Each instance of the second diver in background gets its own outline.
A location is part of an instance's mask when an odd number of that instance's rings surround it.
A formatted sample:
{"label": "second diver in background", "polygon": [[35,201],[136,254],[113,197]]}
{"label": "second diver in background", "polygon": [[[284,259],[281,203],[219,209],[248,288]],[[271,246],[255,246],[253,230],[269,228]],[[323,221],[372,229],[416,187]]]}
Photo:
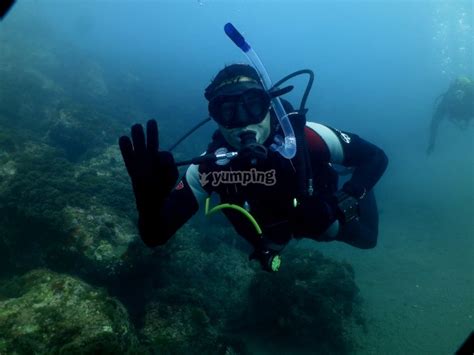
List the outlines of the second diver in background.
{"label": "second diver in background", "polygon": [[434,150],[436,140],[438,132],[439,126],[443,119],[447,119],[463,129],[465,129],[474,118],[474,82],[470,79],[466,77],[457,77],[451,84],[447,91],[439,96],[436,101],[435,111],[431,120],[429,135],[429,141],[427,150],[427,154],[431,154]]}

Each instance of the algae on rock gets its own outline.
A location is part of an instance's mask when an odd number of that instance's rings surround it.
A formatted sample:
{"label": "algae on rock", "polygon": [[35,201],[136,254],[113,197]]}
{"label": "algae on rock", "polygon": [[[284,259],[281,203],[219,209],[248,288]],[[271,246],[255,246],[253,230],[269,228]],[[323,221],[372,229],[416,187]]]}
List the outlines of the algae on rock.
{"label": "algae on rock", "polygon": [[101,289],[94,288],[80,280],[70,276],[59,274],[43,269],[37,269],[11,281],[0,287],[0,353],[22,353],[51,354],[64,353],[81,354],[92,353],[115,354],[131,353],[135,351],[137,342],[133,327],[129,323],[127,311],[118,301],[110,297]]}

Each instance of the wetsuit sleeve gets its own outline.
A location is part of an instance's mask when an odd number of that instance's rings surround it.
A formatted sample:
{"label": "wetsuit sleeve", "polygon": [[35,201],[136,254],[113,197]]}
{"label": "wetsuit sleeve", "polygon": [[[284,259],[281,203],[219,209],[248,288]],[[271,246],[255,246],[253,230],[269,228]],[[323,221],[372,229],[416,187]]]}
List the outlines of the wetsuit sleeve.
{"label": "wetsuit sleeve", "polygon": [[388,164],[388,158],[383,150],[373,144],[368,142],[354,134],[341,132],[339,131],[342,136],[344,134],[350,138],[350,141],[343,140],[342,144],[344,154],[343,165],[355,168],[351,178],[342,188],[351,195],[358,198],[364,197],[366,193],[372,189],[382,176],[386,169]]}
{"label": "wetsuit sleeve", "polygon": [[381,177],[386,169],[389,160],[383,150],[373,144],[366,141],[354,133],[345,132],[312,122],[308,122],[307,126],[313,131],[313,142],[309,142],[310,151],[313,146],[313,154],[319,154],[330,163],[338,164],[354,168],[351,179],[345,183],[343,189],[352,196],[359,198],[363,197],[367,191],[371,190]]}
{"label": "wetsuit sleeve", "polygon": [[185,175],[172,191],[161,207],[158,212],[151,216],[139,215],[139,221],[138,223],[140,236],[145,244],[149,247],[153,247],[165,244],[176,232],[185,223],[198,211],[201,201],[207,196],[207,192],[200,186],[198,166],[192,164],[187,170]]}

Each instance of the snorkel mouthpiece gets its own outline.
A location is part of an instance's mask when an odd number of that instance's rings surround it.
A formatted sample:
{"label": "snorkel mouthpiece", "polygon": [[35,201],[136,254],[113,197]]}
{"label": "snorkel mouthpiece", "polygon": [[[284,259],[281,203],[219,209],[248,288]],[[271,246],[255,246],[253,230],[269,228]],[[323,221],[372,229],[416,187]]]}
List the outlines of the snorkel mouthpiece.
{"label": "snorkel mouthpiece", "polygon": [[[296,153],[296,138],[291,124],[279,97],[272,97],[271,102],[272,107],[279,121],[284,134],[284,140],[276,140],[271,146],[272,149],[278,152],[285,158],[290,159],[294,157]],[[241,34],[231,23],[227,23],[224,27],[224,30],[227,35],[244,53],[257,72],[261,82],[266,91],[269,92],[272,88],[272,83],[268,74],[257,54]]]}
{"label": "snorkel mouthpiece", "polygon": [[262,161],[266,159],[268,154],[267,148],[263,145],[258,143],[256,140],[256,132],[248,130],[240,134],[241,144],[241,148],[238,153],[239,157],[247,160],[253,165],[257,165],[258,161]]}

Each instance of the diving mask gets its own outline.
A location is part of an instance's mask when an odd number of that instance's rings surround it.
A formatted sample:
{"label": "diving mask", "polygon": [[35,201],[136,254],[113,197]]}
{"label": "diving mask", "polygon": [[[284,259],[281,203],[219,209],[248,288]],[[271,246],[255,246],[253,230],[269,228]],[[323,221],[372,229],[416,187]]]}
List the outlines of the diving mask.
{"label": "diving mask", "polygon": [[233,128],[243,127],[254,124],[258,124],[265,118],[269,111],[271,98],[269,94],[265,90],[254,88],[250,88],[238,94],[224,94],[216,96],[209,101],[208,107],[210,116],[220,125],[228,129]]}

